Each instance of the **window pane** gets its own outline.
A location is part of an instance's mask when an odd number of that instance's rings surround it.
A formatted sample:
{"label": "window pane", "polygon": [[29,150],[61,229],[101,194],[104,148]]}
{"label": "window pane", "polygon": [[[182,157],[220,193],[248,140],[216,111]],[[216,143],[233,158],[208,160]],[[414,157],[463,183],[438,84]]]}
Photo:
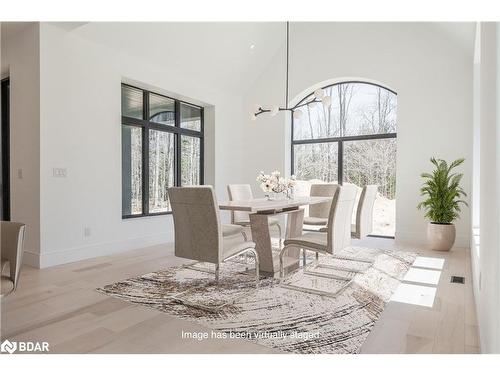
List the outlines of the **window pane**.
{"label": "window pane", "polygon": [[305,144],[298,145],[294,145],[294,172],[298,180],[319,180],[325,182],[337,182],[338,162],[338,146],[337,142],[331,142],[327,143]]}
{"label": "window pane", "polygon": [[201,108],[193,106],[183,103],[181,103],[181,127],[184,128],[193,130],[197,131],[201,131]]}
{"label": "window pane", "polygon": [[181,148],[182,162],[181,166],[182,186],[196,185],[200,185],[200,138],[182,135],[181,138]]}
{"label": "window pane", "polygon": [[374,229],[373,234],[390,236],[394,236],[395,232],[395,199],[396,177],[396,139],[381,139],[377,140],[355,141],[344,142],[344,181],[355,184],[360,187],[369,184],[377,184],[379,193],[374,206],[374,221],[373,225]]}
{"label": "window pane", "polygon": [[362,135],[392,133],[396,132],[396,116],[397,96],[389,90],[371,84],[355,83],[337,85],[338,97],[340,96],[343,110],[344,115],[341,118],[342,136]]}
{"label": "window pane", "polygon": [[122,116],[132,117],[139,119],[143,119],[143,91],[141,90],[124,85],[123,84],[121,88],[122,98]]}
{"label": "window pane", "polygon": [[[302,114],[301,118],[293,120],[294,140],[340,137],[339,126],[339,109],[337,90],[335,86],[332,86],[325,89],[325,95],[328,95],[332,98],[330,107],[324,107],[321,103],[300,107]],[[314,97],[312,95],[304,100],[304,102],[309,101]]]}
{"label": "window pane", "polygon": [[142,129],[137,127],[122,125],[122,211],[123,215],[138,214],[142,214]]}
{"label": "window pane", "polygon": [[174,146],[174,134],[155,130],[150,130],[149,135],[149,213],[170,211],[170,205],[168,199],[167,188],[174,185],[174,157],[175,153]]}
{"label": "window pane", "polygon": [[[331,96],[331,104],[326,108],[320,103],[301,107],[302,117],[294,120],[294,140],[328,138],[346,136],[392,133],[396,132],[396,117],[397,95],[388,90],[375,85],[364,83],[344,83],[324,88],[325,95]],[[312,95],[303,100],[304,103],[313,99]]]}
{"label": "window pane", "polygon": [[172,126],[175,126],[175,101],[171,99],[158,95],[149,93],[149,102],[150,109],[149,114],[150,118],[149,120],[154,122]]}

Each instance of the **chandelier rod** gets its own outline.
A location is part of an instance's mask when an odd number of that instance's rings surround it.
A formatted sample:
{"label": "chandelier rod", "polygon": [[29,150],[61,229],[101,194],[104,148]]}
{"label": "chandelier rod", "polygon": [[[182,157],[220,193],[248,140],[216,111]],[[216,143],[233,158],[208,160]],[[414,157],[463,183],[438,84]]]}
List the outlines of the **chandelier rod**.
{"label": "chandelier rod", "polygon": [[285,103],[285,108],[288,108],[289,96],[289,21],[287,21],[286,24],[286,82]]}
{"label": "chandelier rod", "polygon": [[289,86],[290,56],[290,22],[286,20],[286,70],[285,93],[285,104],[283,107],[279,106],[276,106],[272,108],[264,108],[259,105],[256,110],[252,115],[252,120],[256,120],[256,117],[264,113],[269,113],[273,116],[280,111],[286,111],[293,112],[298,109],[302,107],[311,105],[317,103],[323,102],[322,95],[319,97],[315,92],[312,98],[296,104],[292,107],[288,107],[289,101]]}

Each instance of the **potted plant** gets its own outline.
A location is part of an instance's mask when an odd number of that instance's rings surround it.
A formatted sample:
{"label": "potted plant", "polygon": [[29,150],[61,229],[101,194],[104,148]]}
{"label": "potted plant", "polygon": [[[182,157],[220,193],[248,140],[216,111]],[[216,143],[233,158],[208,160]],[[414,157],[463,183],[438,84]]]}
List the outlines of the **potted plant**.
{"label": "potted plant", "polygon": [[449,251],[452,247],[455,241],[456,231],[453,221],[459,218],[460,208],[460,204],[468,205],[462,198],[467,196],[459,184],[464,174],[458,173],[452,173],[452,170],[464,162],[463,158],[455,160],[449,166],[444,160],[432,158],[430,160],[436,168],[432,173],[424,173],[420,176],[426,180],[419,192],[426,199],[417,205],[417,209],[425,209],[425,217],[430,220],[427,231],[427,236],[433,250]]}

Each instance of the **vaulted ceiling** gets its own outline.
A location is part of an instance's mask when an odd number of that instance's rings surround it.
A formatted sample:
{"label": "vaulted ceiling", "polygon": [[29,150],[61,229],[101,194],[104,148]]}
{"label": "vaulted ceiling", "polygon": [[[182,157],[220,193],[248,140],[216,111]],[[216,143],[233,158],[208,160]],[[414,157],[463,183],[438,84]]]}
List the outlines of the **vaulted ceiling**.
{"label": "vaulted ceiling", "polygon": [[269,62],[278,48],[285,42],[285,27],[283,23],[247,23],[243,22],[233,23],[208,23],[171,22],[167,23],[88,23],[72,31],[85,38],[126,52],[132,55],[166,67],[181,67],[184,72],[197,78],[206,85],[231,90],[242,90],[249,82],[253,82]]}
{"label": "vaulted ceiling", "polygon": [[[226,90],[244,90],[256,80],[285,42],[285,22],[136,22],[65,22],[54,24],[68,32],[75,33],[81,37],[162,66],[166,68],[179,68],[204,84]],[[439,23],[429,23],[429,27],[434,28],[434,32],[443,34],[472,58],[475,29],[475,23],[441,22]],[[2,23],[2,39],[23,29],[28,23]]]}

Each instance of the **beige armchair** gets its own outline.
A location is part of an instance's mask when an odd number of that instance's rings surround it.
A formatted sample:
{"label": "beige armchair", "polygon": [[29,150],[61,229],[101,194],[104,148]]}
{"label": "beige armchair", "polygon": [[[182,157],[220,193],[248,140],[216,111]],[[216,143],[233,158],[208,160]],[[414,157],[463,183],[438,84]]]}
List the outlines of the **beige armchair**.
{"label": "beige armchair", "polygon": [[[1,221],[0,223],[1,251],[1,266],[0,270],[1,276],[1,292],[0,296],[5,296],[15,291],[17,287],[21,268],[24,248],[25,225],[21,223]],[[7,265],[9,265],[9,276],[3,274]]]}
{"label": "beige armchair", "polygon": [[[230,201],[248,201],[254,199],[250,184],[232,184],[227,186],[228,194]],[[237,225],[246,226],[244,227],[250,226],[250,220],[248,212],[238,211],[231,211],[231,223]],[[279,242],[280,248],[282,245],[282,229],[278,219],[274,217],[268,217],[269,226],[276,226],[278,230],[279,236]]]}
{"label": "beige armchair", "polygon": [[[303,249],[304,255],[304,273],[315,276],[342,280],[346,281],[344,287],[348,285],[353,277],[339,276],[312,271],[308,271],[305,256],[306,250],[312,251],[316,253],[316,259],[315,264],[316,268],[328,268],[336,270],[346,271],[351,274],[355,274],[359,270],[337,266],[322,264],[318,264],[318,253],[330,255],[336,258],[344,260],[354,260],[350,258],[335,254],[350,245],[350,237],[345,234],[350,232],[352,214],[357,192],[355,186],[349,185],[345,186],[339,186],[336,190],[331,203],[328,218],[328,226],[326,232],[310,232],[294,238],[286,239],[284,247],[280,253],[280,279],[283,286],[293,289],[302,291],[315,293],[323,295],[334,296],[339,293],[341,289],[333,293],[315,290],[289,284],[284,282],[284,277],[283,256],[290,247],[294,248],[299,247]],[[360,260],[356,259],[356,261],[372,263],[372,260]]]}
{"label": "beige armchair", "polygon": [[[215,282],[219,281],[220,266],[224,262],[249,252],[255,258],[255,283],[257,288],[259,284],[259,264],[258,255],[255,249],[255,243],[244,239],[236,229],[232,235],[223,236],[222,226],[220,222],[219,211],[216,198],[211,186],[199,186],[195,187],[170,187],[168,192],[171,204],[174,223],[175,241],[175,256],[202,262],[207,262],[215,265]],[[179,302],[190,304],[182,298],[190,291],[184,291],[172,297]],[[212,309],[201,304],[194,307]]]}
{"label": "beige armchair", "polygon": [[[309,216],[305,217],[303,223],[309,225],[317,225],[326,226],[328,223],[329,211],[330,213],[331,202],[326,202],[324,203],[313,204],[309,206]],[[333,197],[337,189],[338,185],[336,184],[312,184],[310,190],[310,197]]]}

